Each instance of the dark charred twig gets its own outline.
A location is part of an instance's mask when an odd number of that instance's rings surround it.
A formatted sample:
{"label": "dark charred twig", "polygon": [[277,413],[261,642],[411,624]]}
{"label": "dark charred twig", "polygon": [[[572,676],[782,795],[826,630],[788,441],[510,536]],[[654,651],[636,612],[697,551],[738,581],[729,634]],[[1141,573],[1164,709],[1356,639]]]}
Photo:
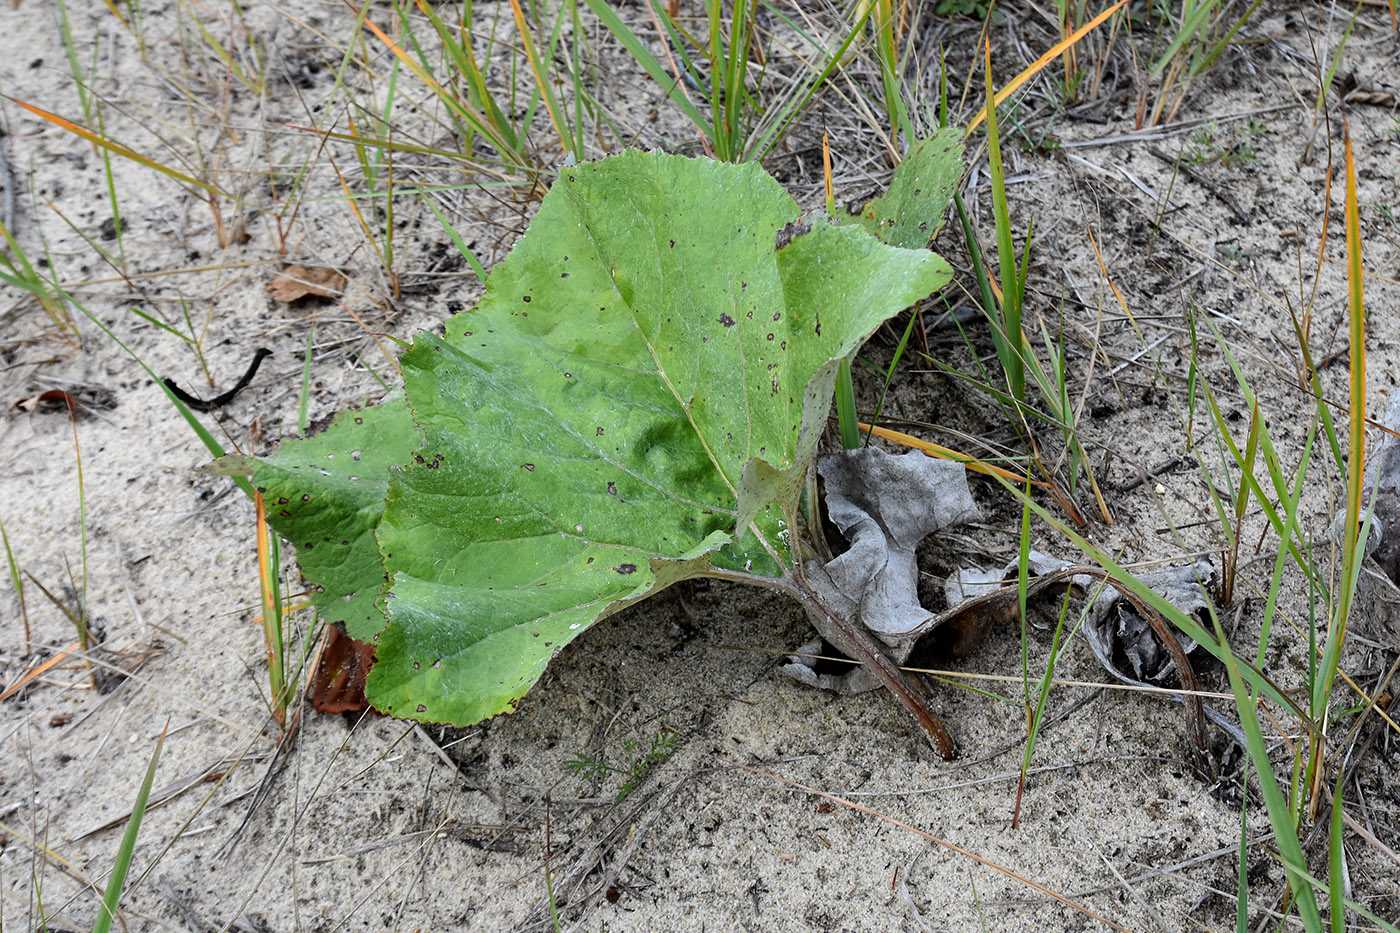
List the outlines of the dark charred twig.
{"label": "dark charred twig", "polygon": [[163,380],[166,387],[182,402],[194,410],[204,412],[211,412],[231,402],[254,378],[264,358],[273,354],[267,348],[259,348],[255,353],[254,357],[244,374],[230,390],[210,400],[206,401],[193,396],[183,390],[170,377]]}
{"label": "dark charred twig", "polygon": [[1192,167],[1154,146],[1149,146],[1148,151],[1160,160],[1172,166],[1221,201],[1235,216],[1240,223],[1247,224],[1251,222],[1251,218],[1244,211],[1232,195],[1222,189]]}
{"label": "dark charred twig", "polygon": [[1151,469],[1145,470],[1135,463],[1130,464],[1139,472],[1137,476],[1116,487],[1118,492],[1126,492],[1146,484],[1150,481],[1158,481],[1161,475],[1175,470],[1185,462],[1183,458],[1174,455]]}

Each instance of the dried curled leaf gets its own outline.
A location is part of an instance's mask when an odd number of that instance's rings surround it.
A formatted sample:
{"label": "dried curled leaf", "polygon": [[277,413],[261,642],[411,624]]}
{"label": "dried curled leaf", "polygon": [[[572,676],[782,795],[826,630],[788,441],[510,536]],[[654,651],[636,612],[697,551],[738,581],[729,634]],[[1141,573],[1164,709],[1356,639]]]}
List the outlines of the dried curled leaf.
{"label": "dried curled leaf", "polygon": [[290,303],[306,297],[337,297],[342,293],[346,282],[345,276],[337,270],[328,267],[295,265],[288,268],[271,280],[266,287],[269,296],[277,301]]}
{"label": "dried curled leaf", "polygon": [[[814,584],[823,597],[850,617],[857,619],[889,649],[887,653],[897,662],[905,661],[916,643],[940,621],[919,603],[917,592],[918,572],[914,551],[924,539],[942,529],[981,517],[968,489],[964,467],[959,464],[930,458],[915,450],[900,456],[869,447],[823,457],[818,469],[826,484],[826,504],[829,516],[846,537],[850,548],[818,571],[808,568]],[[835,680],[823,680],[810,665],[797,658],[783,670],[802,682],[846,692],[860,692],[877,684],[862,668]],[[812,619],[820,633],[839,648],[818,619]]]}

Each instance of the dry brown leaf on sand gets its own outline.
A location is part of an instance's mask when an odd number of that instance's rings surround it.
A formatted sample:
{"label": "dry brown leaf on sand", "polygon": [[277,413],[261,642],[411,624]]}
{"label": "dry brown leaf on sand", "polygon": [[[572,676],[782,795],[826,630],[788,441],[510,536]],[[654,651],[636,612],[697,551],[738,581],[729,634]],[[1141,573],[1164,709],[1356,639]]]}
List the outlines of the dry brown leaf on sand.
{"label": "dry brown leaf on sand", "polygon": [[297,265],[288,268],[271,280],[267,286],[268,295],[275,300],[290,303],[306,297],[338,297],[342,292],[346,282],[345,276],[337,270],[322,266],[308,267]]}

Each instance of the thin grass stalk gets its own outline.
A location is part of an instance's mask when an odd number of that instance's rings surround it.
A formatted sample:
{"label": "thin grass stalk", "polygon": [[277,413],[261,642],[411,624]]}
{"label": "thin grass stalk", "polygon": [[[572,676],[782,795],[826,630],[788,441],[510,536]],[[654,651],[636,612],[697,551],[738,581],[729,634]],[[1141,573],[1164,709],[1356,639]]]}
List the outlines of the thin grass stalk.
{"label": "thin grass stalk", "polygon": [[423,196],[425,202],[467,263],[482,284],[486,282],[487,272],[481,263],[470,249],[431,198],[425,192]]}
{"label": "thin grass stalk", "polygon": [[1308,933],[1323,933],[1322,919],[1306,875],[1306,860],[1297,832],[1294,816],[1274,774],[1256,711],[1257,697],[1251,696],[1236,658],[1228,648],[1224,631],[1217,615],[1212,611],[1211,618],[1219,644],[1224,647],[1223,658],[1247,743],[1250,760],[1254,763],[1267,814],[1274,833],[1281,861],[1295,898],[1294,904]]}
{"label": "thin grass stalk", "polygon": [[[861,446],[859,421],[854,392],[850,358],[841,361],[838,367],[835,386],[835,397],[840,437],[843,449],[852,450]],[[824,189],[828,214],[834,213],[835,207],[829,141],[828,134],[823,130],[823,157]]]}
{"label": "thin grass stalk", "polygon": [[11,256],[0,253],[0,264],[10,271],[0,270],[0,280],[28,293],[36,299],[64,339],[71,344],[81,345],[81,335],[65,304],[57,296],[35,269],[7,227],[0,220],[0,236],[9,248]]}
{"label": "thin grass stalk", "polygon": [[854,393],[850,359],[842,359],[838,366],[835,397],[841,441],[843,449],[850,450],[860,447],[861,443],[859,422]]}
{"label": "thin grass stalk", "polygon": [[510,0],[510,4],[521,41],[539,93],[542,97],[556,133],[559,137],[565,157],[576,156],[575,146],[567,129],[567,122],[564,118],[556,95],[550,82],[548,70],[541,60],[536,48],[529,22],[519,0]]}
{"label": "thin grass stalk", "polygon": [[280,549],[275,533],[271,533],[266,521],[265,506],[261,491],[255,491],[257,554],[262,615],[268,666],[269,690],[273,718],[280,730],[285,730],[287,701],[283,607],[280,592]]}
{"label": "thin grass stalk", "polygon": [[306,437],[309,426],[309,403],[311,383],[311,375],[316,325],[314,312],[308,330],[307,342],[304,357],[302,379],[299,397],[297,424],[299,434]]}
{"label": "thin grass stalk", "polygon": [[1322,656],[1321,677],[1315,682],[1311,699],[1313,716],[1322,726],[1314,740],[1311,798],[1313,813],[1317,809],[1321,784],[1328,708],[1344,645],[1348,620],[1364,554],[1360,549],[1369,530],[1370,514],[1363,515],[1366,390],[1365,308],[1359,210],[1352,142],[1344,114],[1346,193],[1345,209],[1348,279],[1350,358],[1349,425],[1345,521],[1342,542],[1341,578]]}
{"label": "thin grass stalk", "polygon": [[1343,826],[1343,795],[1345,776],[1344,769],[1339,768],[1334,790],[1329,825],[1329,857],[1328,862],[1330,926],[1332,933],[1344,933],[1346,925],[1346,913],[1343,901],[1345,886],[1345,856]]}
{"label": "thin grass stalk", "polygon": [[921,319],[918,305],[910,315],[886,372],[885,379],[869,426],[863,427],[858,423],[857,430],[865,432],[864,446],[868,446],[873,436],[874,428],[878,423],[893,377],[906,349],[915,325]]}
{"label": "thin grass stalk", "polygon": [[998,355],[1003,365],[1011,396],[1019,406],[1025,402],[1025,340],[1021,324],[1021,299],[1014,246],[1012,242],[996,113],[990,54],[990,44],[988,40],[984,46],[986,93],[988,103],[987,134],[990,180],[996,224],[999,269],[1002,295],[1000,314],[1001,335],[997,342]]}
{"label": "thin grass stalk", "polygon": [[[1236,921],[1235,926],[1236,933],[1248,933],[1249,874],[1248,869],[1248,794],[1240,794],[1240,842],[1237,863]],[[1248,787],[1250,764],[1247,756],[1243,765],[1242,786]]]}
{"label": "thin grass stalk", "polygon": [[80,535],[80,565],[81,577],[77,587],[77,601],[76,610],[72,616],[83,651],[84,660],[89,672],[89,678],[95,686],[95,669],[89,653],[92,646],[89,624],[89,582],[88,533],[84,476],[77,424],[77,408],[71,396],[67,396],[66,401],[73,437],[78,495],[78,504]]}
{"label": "thin grass stalk", "polygon": [[6,555],[8,569],[19,606],[25,634],[25,652],[27,657],[33,654],[33,647],[31,625],[24,593],[22,575],[18,564],[14,556],[3,522],[0,520],[0,539],[3,543]]}

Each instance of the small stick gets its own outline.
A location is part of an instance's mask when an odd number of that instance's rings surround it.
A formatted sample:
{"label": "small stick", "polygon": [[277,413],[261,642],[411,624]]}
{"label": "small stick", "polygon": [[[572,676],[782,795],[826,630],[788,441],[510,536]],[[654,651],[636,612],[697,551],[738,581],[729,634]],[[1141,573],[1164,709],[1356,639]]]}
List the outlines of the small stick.
{"label": "small stick", "polygon": [[3,144],[0,144],[0,183],[4,189],[2,213],[4,226],[13,236],[14,230],[14,176]]}
{"label": "small stick", "polygon": [[258,348],[252,361],[244,374],[230,390],[210,400],[205,401],[191,395],[180,388],[173,379],[167,378],[163,380],[167,388],[182,402],[195,411],[210,412],[229,403],[251,382],[265,357],[272,355],[272,351],[265,348]]}
{"label": "small stick", "polygon": [[1228,207],[1235,216],[1241,223],[1248,224],[1251,220],[1231,194],[1220,188],[1195,169],[1178,158],[1174,158],[1155,146],[1148,146],[1148,151],[1162,161],[1172,166],[1190,179],[1203,187]]}

